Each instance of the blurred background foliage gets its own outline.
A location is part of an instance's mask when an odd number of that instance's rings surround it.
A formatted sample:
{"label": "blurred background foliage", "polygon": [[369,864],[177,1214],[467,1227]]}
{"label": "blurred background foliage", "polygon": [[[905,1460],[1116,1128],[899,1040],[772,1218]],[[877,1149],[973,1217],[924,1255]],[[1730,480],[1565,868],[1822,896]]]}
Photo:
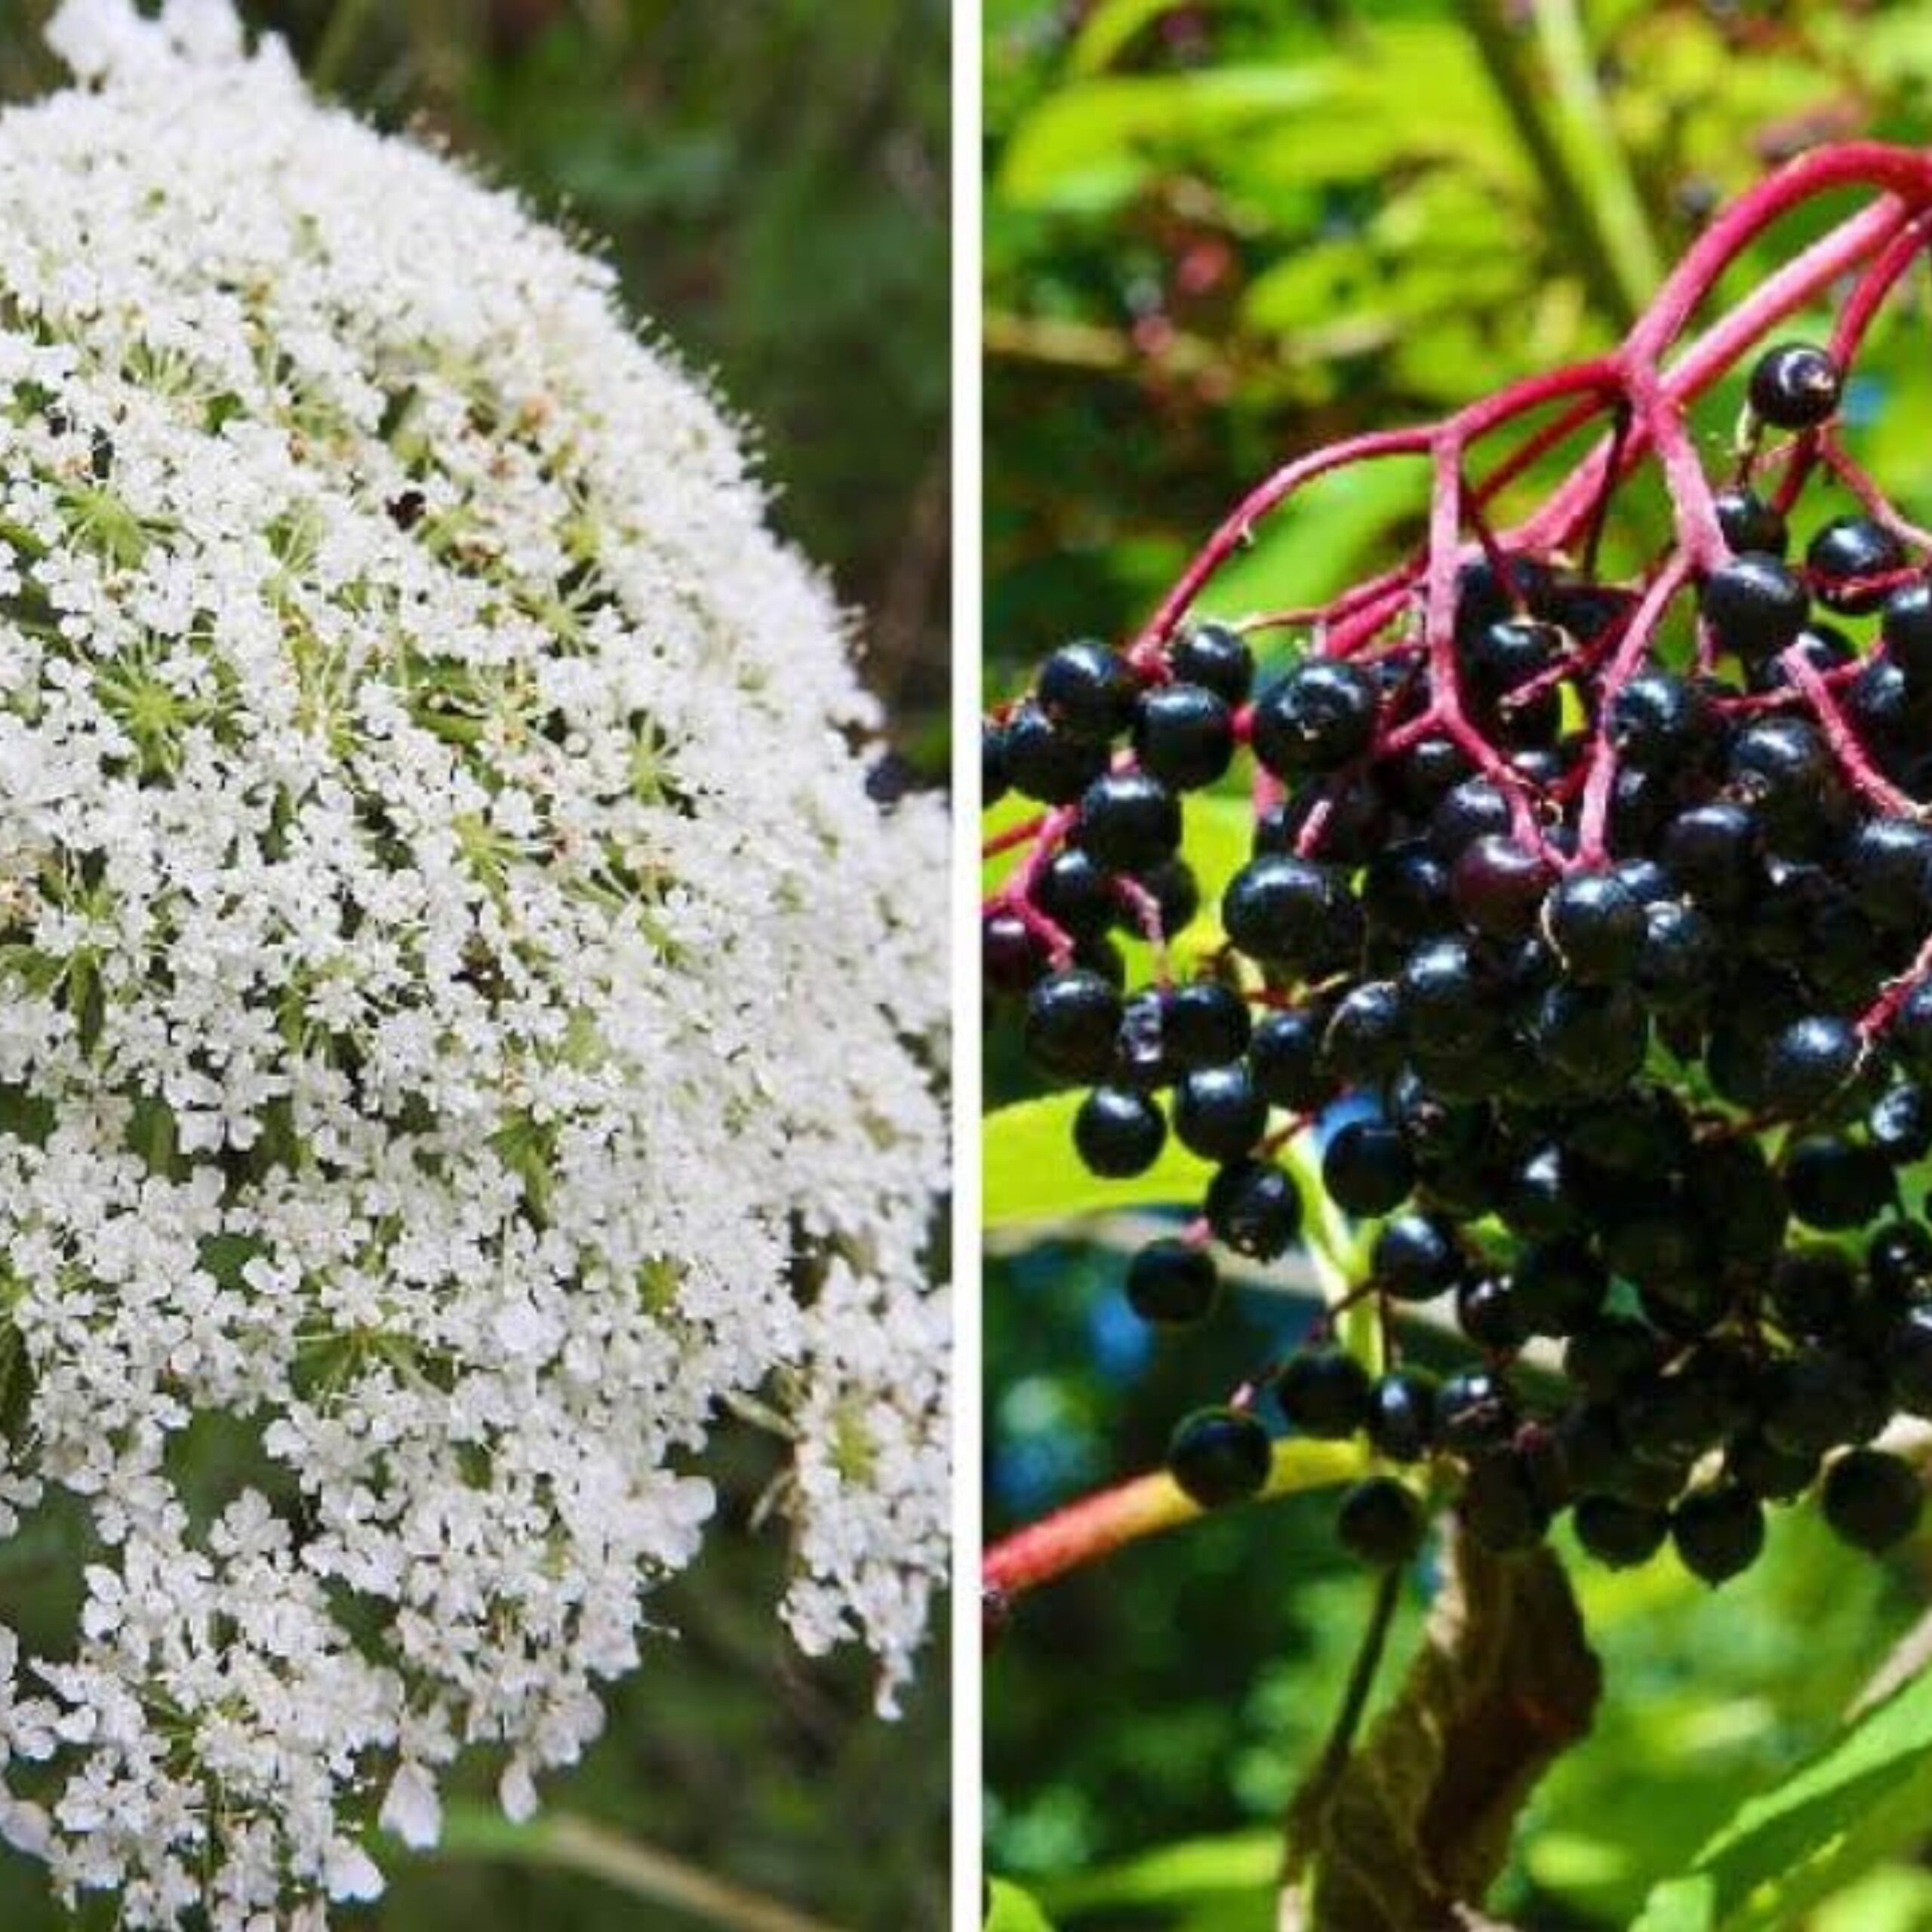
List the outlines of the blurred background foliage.
{"label": "blurred background foliage", "polygon": [[[1717,205],[1808,145],[1858,137],[1922,143],[1932,123],[1932,12],[1916,4],[1719,4],[1718,0],[1398,0],[1369,9],[1315,0],[986,0],[986,694],[1011,697],[1044,652],[1071,635],[1128,636],[1244,490],[1297,453],[1359,430],[1438,415],[1514,377],[1614,342]],[[1282,1812],[1329,1724],[1371,1592],[1334,1549],[1331,1495],[1206,1520],[1026,1598],[987,1665],[988,1857],[1066,1927],[1261,1932],[1275,1925]],[[1817,1749],[1932,1598],[1932,1546],[1921,1536],[1884,1566],[1850,1559],[1803,1513],[1780,1515],[1765,1560],[1715,1595],[1666,1557],[1632,1576],[1578,1566],[1585,1617],[1608,1672],[1597,1730],[1536,1792],[1493,1908],[1529,1932],[1594,1932],[1634,1922],[1654,1882],[1679,1869],[1740,1804]],[[1052,1173],[1031,1163],[1023,1219],[993,1201],[985,1292],[987,1525],[994,1536],[1090,1487],[1158,1463],[1174,1420],[1294,1344],[1314,1312],[1305,1281],[1251,1278],[1204,1334],[1152,1338],[1128,1310],[1120,1281],[1146,1215],[1041,1222],[1039,1203],[1082,1185],[1067,1149]],[[1295,501],[1217,581],[1204,608],[1229,616],[1315,601],[1394,558],[1418,529],[1425,481],[1418,465],[1352,472]],[[1926,377],[1927,277],[1903,294],[1847,396],[1852,441],[1903,506],[1932,503],[1932,385]],[[1928,1932],[1932,1882],[1907,1832],[1809,1915],[1752,1921],[1830,1932]],[[1780,226],[1724,285],[1734,295],[1853,205],[1849,199]],[[1003,1011],[987,1042],[989,1106],[1033,1093]],[[1433,1580],[1414,1579],[1381,1684],[1393,1687]],[[1715,443],[1736,421],[1734,383],[1698,412],[1697,432]],[[1191,803],[1188,844],[1197,857],[1227,808]],[[1499,518],[1576,457],[1573,449],[1531,476]],[[1211,857],[1201,877],[1211,904],[1223,878]]]}
{"label": "blurred background foliage", "polygon": [[[251,18],[285,35],[317,84],[386,126],[415,128],[608,251],[629,300],[755,428],[780,527],[824,568],[864,627],[867,680],[886,701],[894,743],[925,777],[943,779],[948,724],[949,10],[943,0],[250,0]],[[803,1660],[776,1623],[786,1560],[781,1538],[750,1521],[779,1460],[767,1444],[746,1438],[715,1469],[732,1534],[714,1537],[697,1567],[652,1601],[662,1632],[611,1703],[606,1734],[579,1769],[546,1781],[546,1801],[835,1927],[907,1932],[946,1923],[949,1758],[946,1656],[934,1644],[900,1723],[875,1719],[866,1660]],[[452,1812],[452,1855],[408,1861],[388,1846],[389,1897],[341,1922],[417,1932],[461,1927],[617,1932],[704,1922],[632,1888],[558,1868],[540,1834],[485,1847],[492,1767],[481,1765],[464,1786],[477,1808]],[[0,0],[0,98],[23,99],[59,78],[38,38],[51,0]],[[26,1932],[66,1922],[48,1906],[37,1868],[0,1851],[0,1927]],[[9,1595],[32,1586],[0,1569],[0,1610],[32,1614]],[[726,1911],[720,1923],[778,1924]],[[106,1904],[80,1922],[112,1924]]]}

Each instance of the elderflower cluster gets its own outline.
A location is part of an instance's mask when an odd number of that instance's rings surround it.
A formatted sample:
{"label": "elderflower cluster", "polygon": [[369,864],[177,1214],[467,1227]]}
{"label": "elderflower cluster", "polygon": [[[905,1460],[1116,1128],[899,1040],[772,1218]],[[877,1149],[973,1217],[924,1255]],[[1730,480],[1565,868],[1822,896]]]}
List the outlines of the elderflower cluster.
{"label": "elderflower cluster", "polygon": [[[380,1890],[370,1820],[413,1844],[437,1835],[441,1774],[467,1745],[494,1746],[512,1814],[598,1729],[598,1684],[636,1665],[647,1593],[694,1557],[714,1504],[700,1452],[734,1400],[782,1413],[797,1450],[780,1498],[793,1522],[795,1581],[782,1613],[808,1650],[858,1638],[880,1655],[885,1699],[905,1674],[945,1558],[945,1312],[925,1249],[946,1146],[932,1080],[946,1004],[945,835],[936,808],[869,799],[856,744],[873,724],[824,587],[771,536],[734,432],[687,376],[626,329],[607,271],[441,158],[317,106],[275,43],[250,51],[226,0],[171,0],[155,21],[125,0],[66,0],[51,35],[79,84],[0,120],[0,1832],[48,1862],[63,1894],[118,1887],[128,1925],[321,1926],[328,1904]],[[22,1608],[63,1601],[72,1619],[50,1628]]]}

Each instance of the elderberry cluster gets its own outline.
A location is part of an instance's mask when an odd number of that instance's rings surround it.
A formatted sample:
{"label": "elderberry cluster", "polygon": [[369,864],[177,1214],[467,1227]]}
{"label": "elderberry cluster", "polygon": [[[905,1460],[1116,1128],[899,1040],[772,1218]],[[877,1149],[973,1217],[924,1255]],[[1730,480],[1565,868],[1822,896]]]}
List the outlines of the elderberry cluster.
{"label": "elderberry cluster", "polygon": [[[1103,1177],[1143,1173],[1171,1138],[1214,1165],[1195,1225],[1134,1257],[1126,1293],[1149,1323],[1192,1324],[1216,1306],[1218,1247],[1266,1263],[1295,1244],[1309,1207],[1282,1150],[1318,1123],[1321,1188],[1346,1215],[1375,1223],[1358,1297],[1380,1315],[1382,1374],[1334,1343],[1330,1323],[1269,1380],[1291,1428],[1317,1438],[1365,1438],[1379,1470],[1344,1497],[1339,1534],[1365,1560],[1399,1562],[1422,1539],[1424,1494],[1451,1491],[1469,1534],[1497,1551],[1534,1543],[1566,1508],[1584,1548],[1611,1565],[1644,1562],[1670,1540],[1690,1570],[1715,1583],[1749,1565],[1764,1541],[1765,1507],[1814,1492],[1841,1538],[1878,1552],[1917,1524],[1921,1487],[1909,1461],[1871,1444],[1900,1413],[1932,1417],[1932,1235],[1918,1164],[1932,1148],[1932,832],[1916,801],[1932,798],[1932,575],[1909,527],[1875,505],[1792,532],[1801,489],[1762,490],[1749,458],[1710,500],[1722,542],[1636,651],[1623,649],[1647,586],[1487,543],[1460,565],[1447,659],[1413,615],[1352,655],[1314,651],[1260,674],[1246,635],[1209,621],[1124,654],[1094,641],[1061,647],[983,735],[986,798],[1014,792],[1042,806],[1023,858],[988,903],[982,939],[989,993],[1023,1008],[1026,1053],[1052,1081],[1087,1088],[1072,1128],[1079,1158]],[[1203,1505],[1251,1495],[1268,1478],[1269,1434],[1245,1399],[1189,1415],[1173,1438],[1173,1475]],[[1257,769],[1251,854],[1224,886],[1211,934],[1184,853],[1185,800],[1247,759]],[[1758,358],[1748,389],[1752,435],[1813,436],[1836,412],[1842,372],[1823,350],[1786,343]],[[1403,1360],[1395,1312],[1432,1303],[1452,1309],[1468,1362],[1441,1379]],[[1121,934],[1152,942],[1149,983],[1127,984]],[[1447,675],[1461,730],[1436,728]]]}

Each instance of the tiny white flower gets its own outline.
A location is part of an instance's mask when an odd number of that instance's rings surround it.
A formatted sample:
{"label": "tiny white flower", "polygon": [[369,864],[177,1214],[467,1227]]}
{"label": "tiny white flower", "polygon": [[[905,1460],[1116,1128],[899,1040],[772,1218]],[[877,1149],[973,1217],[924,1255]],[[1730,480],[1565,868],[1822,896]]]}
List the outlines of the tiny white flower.
{"label": "tiny white flower", "polygon": [[[930,804],[873,804],[848,738],[875,722],[824,586],[771,537],[737,434],[701,389],[616,312],[611,272],[441,158],[317,106],[273,42],[249,51],[229,0],[64,0],[49,36],[82,84],[0,122],[0,1343],[32,1362],[27,1415],[0,1451],[0,1538],[62,1524],[76,1625],[37,1656],[0,1616],[0,1836],[47,1861],[63,1897],[110,1889],[129,1927],[324,1928],[330,1901],[374,1897],[382,1881],[361,1832],[433,1844],[445,1770],[471,1744],[505,1754],[500,1800],[518,1818],[598,1731],[607,1680],[652,1662],[650,1593],[695,1558],[716,1506],[701,1458],[737,1397],[778,1404],[798,1445],[788,1481],[795,1577],[780,1612],[804,1648],[868,1644],[887,1706],[906,1678],[946,1562],[946,1313],[922,1260],[946,1144],[932,1080],[946,1011],[946,827]],[[223,1442],[222,1503],[193,1483],[205,1436]]]}

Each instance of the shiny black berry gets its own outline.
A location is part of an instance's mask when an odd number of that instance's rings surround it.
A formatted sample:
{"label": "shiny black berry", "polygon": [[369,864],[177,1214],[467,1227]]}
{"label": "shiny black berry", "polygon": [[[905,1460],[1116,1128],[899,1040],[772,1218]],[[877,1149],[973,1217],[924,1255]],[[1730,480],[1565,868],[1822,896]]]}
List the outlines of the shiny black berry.
{"label": "shiny black berry", "polygon": [[1328,869],[1286,854],[1271,854],[1252,860],[1234,875],[1222,901],[1222,925],[1235,947],[1258,960],[1280,965],[1285,971],[1306,974],[1353,949],[1351,924],[1360,916],[1345,888]]}
{"label": "shiny black berry", "polygon": [[1741,485],[1727,488],[1714,494],[1713,503],[1721,531],[1728,547],[1734,552],[1758,552],[1783,557],[1789,545],[1789,534],[1783,516],[1749,488]]}
{"label": "shiny black berry", "polygon": [[1392,1477],[1371,1477],[1352,1486],[1344,1496],[1337,1516],[1337,1534],[1344,1547],[1360,1561],[1377,1567],[1392,1567],[1410,1561],[1420,1548],[1425,1527],[1421,1504],[1411,1491]]}
{"label": "shiny black berry", "polygon": [[1052,974],[1037,983],[1029,996],[1025,1024],[1025,1044],[1030,1058],[1047,1071],[1069,1080],[1093,1080],[1105,1076],[1112,1061],[1123,1008],[1119,993],[1104,976],[1090,970],[1076,968]]}
{"label": "shiny black berry", "polygon": [[1821,528],[1813,537],[1806,551],[1806,568],[1819,600],[1832,611],[1849,615],[1866,614],[1881,607],[1893,586],[1872,581],[1895,574],[1905,568],[1907,559],[1903,545],[1892,533],[1869,517],[1854,515],[1836,518]]}
{"label": "shiny black berry", "polygon": [[1321,1063],[1321,1049],[1327,1015],[1317,1008],[1291,1008],[1269,1011],[1255,1023],[1247,1057],[1256,1088],[1271,1105],[1299,1112],[1309,1111],[1324,1103],[1337,1091],[1336,1082]]}
{"label": "shiny black berry", "polygon": [[1194,1411],[1181,1421],[1171,1440],[1168,1459],[1168,1471],[1183,1491],[1202,1509],[1214,1509],[1255,1496],[1266,1484],[1271,1463],[1271,1450],[1266,1428],[1252,1414],[1226,1407],[1208,1407]]}
{"label": "shiny black berry", "polygon": [[1690,1571],[1707,1583],[1717,1585],[1748,1568],[1761,1552],[1764,1538],[1763,1508],[1757,1499],[1735,1483],[1721,1483],[1684,1497],[1672,1513],[1671,1534],[1680,1558]]}
{"label": "shiny black berry", "polygon": [[1337,1440],[1351,1436],[1362,1427],[1367,1414],[1371,1378],[1360,1361],[1345,1351],[1334,1347],[1306,1349],[1288,1359],[1277,1377],[1275,1392],[1285,1419],[1305,1435]]}
{"label": "shiny black berry", "polygon": [[1328,1195],[1343,1211],[1362,1218],[1385,1214],[1401,1204],[1415,1183],[1414,1161],[1398,1130],[1380,1121],[1356,1120],[1342,1125],[1331,1135],[1322,1156],[1322,1181]]}
{"label": "shiny black berry", "polygon": [[1435,1441],[1437,1386],[1434,1378],[1422,1370],[1392,1371],[1378,1379],[1370,1389],[1364,1424],[1369,1441],[1377,1454],[1391,1460],[1407,1463],[1420,1460],[1429,1453]]}
{"label": "shiny black berry", "polygon": [[1579,1541],[1590,1554],[1611,1568],[1632,1567],[1646,1562],[1659,1551],[1671,1529],[1669,1515],[1663,1509],[1646,1507],[1614,1495],[1584,1495],[1574,1505],[1572,1520]]}
{"label": "shiny black berry", "polygon": [[1812,1014],[1792,1022],[1772,1042],[1767,1055],[1762,1088],[1764,1104],[1775,1112],[1804,1115],[1823,1105],[1843,1088],[1860,1066],[1863,1044],[1855,1026],[1850,1022],[1829,1014]]}
{"label": "shiny black berry", "polygon": [[1128,1089],[1103,1086],[1090,1092],[1075,1114],[1072,1131],[1075,1149],[1084,1165],[1097,1176],[1122,1179],[1143,1173],[1157,1159],[1165,1139],[1166,1125],[1158,1104],[1146,1096]]}
{"label": "shiny black berry", "polygon": [[1824,1515],[1831,1528],[1845,1542],[1874,1553],[1883,1551],[1909,1535],[1918,1525],[1924,1497],[1919,1478],[1910,1465],[1897,1456],[1874,1449],[1854,1450],[1835,1461],[1827,1471],[1822,1497]]}
{"label": "shiny black berry", "polygon": [[1174,856],[1182,837],[1182,817],[1179,801],[1168,786],[1145,771],[1124,771],[1106,773],[1094,780],[1080,797],[1075,836],[1100,866],[1109,872],[1137,872]]}
{"label": "shiny black berry", "polygon": [[1146,1321],[1165,1326],[1185,1326],[1201,1321],[1213,1311],[1219,1295],[1219,1273],[1212,1256],[1204,1248],[1176,1238],[1164,1237],[1148,1243],[1136,1254],[1128,1270],[1124,1291],[1134,1312]]}
{"label": "shiny black berry", "polygon": [[1794,642],[1804,626],[1810,603],[1803,580],[1780,558],[1764,552],[1745,552],[1729,558],[1712,570],[1700,589],[1699,611],[1717,648],[1752,663],[1774,656]]}
{"label": "shiny black berry", "polygon": [[1219,1168],[1209,1185],[1204,1204],[1205,1215],[1216,1237],[1237,1253],[1261,1260],[1272,1260],[1288,1249],[1300,1232],[1303,1208],[1299,1191],[1291,1177],[1273,1162],[1243,1158]]}
{"label": "shiny black berry", "polygon": [[1217,1067],[1204,1068],[1186,1074],[1176,1085],[1172,1120],[1177,1137],[1192,1152],[1211,1161],[1230,1161],[1247,1152],[1261,1137],[1266,1124],[1268,1109],[1245,1064],[1238,1062]]}
{"label": "shiny black berry", "polygon": [[1564,878],[1549,894],[1542,908],[1542,930],[1571,978],[1584,983],[1607,983],[1623,980],[1632,972],[1647,935],[1646,909],[1623,881],[1611,873],[1575,873]]}
{"label": "shiny black berry", "polygon": [[1133,719],[1132,741],[1142,769],[1177,789],[1193,789],[1212,783],[1226,772],[1234,755],[1235,739],[1232,715],[1226,701],[1201,685],[1174,683],[1151,688],[1140,698]]}
{"label": "shiny black berry", "polygon": [[1244,703],[1251,688],[1255,669],[1252,651],[1240,634],[1227,626],[1208,621],[1194,626],[1174,642],[1169,662],[1176,681],[1203,686],[1233,707]]}
{"label": "shiny black berry", "polygon": [[1278,777],[1293,778],[1333,771],[1367,750],[1373,735],[1377,707],[1376,686],[1367,673],[1356,666],[1334,660],[1306,660],[1260,693],[1254,703],[1251,725],[1251,747],[1261,764]]}
{"label": "shiny black berry", "polygon": [[1764,422],[1776,428],[1794,431],[1815,426],[1829,419],[1838,406],[1843,376],[1836,362],[1825,350],[1808,343],[1788,341],[1764,350],[1754,365],[1749,380],[1748,396],[1751,408]]}
{"label": "shiny black berry", "polygon": [[1444,1216],[1412,1211],[1391,1217],[1377,1232],[1371,1254],[1370,1274],[1380,1289],[1399,1301],[1425,1303],[1456,1287],[1464,1271],[1463,1256],[1452,1224]]}
{"label": "shiny black berry", "polygon": [[1103,743],[1127,728],[1137,692],[1137,682],[1125,659],[1098,640],[1078,640],[1056,649],[1043,663],[1036,681],[1035,695],[1041,709],[1068,737]]}

